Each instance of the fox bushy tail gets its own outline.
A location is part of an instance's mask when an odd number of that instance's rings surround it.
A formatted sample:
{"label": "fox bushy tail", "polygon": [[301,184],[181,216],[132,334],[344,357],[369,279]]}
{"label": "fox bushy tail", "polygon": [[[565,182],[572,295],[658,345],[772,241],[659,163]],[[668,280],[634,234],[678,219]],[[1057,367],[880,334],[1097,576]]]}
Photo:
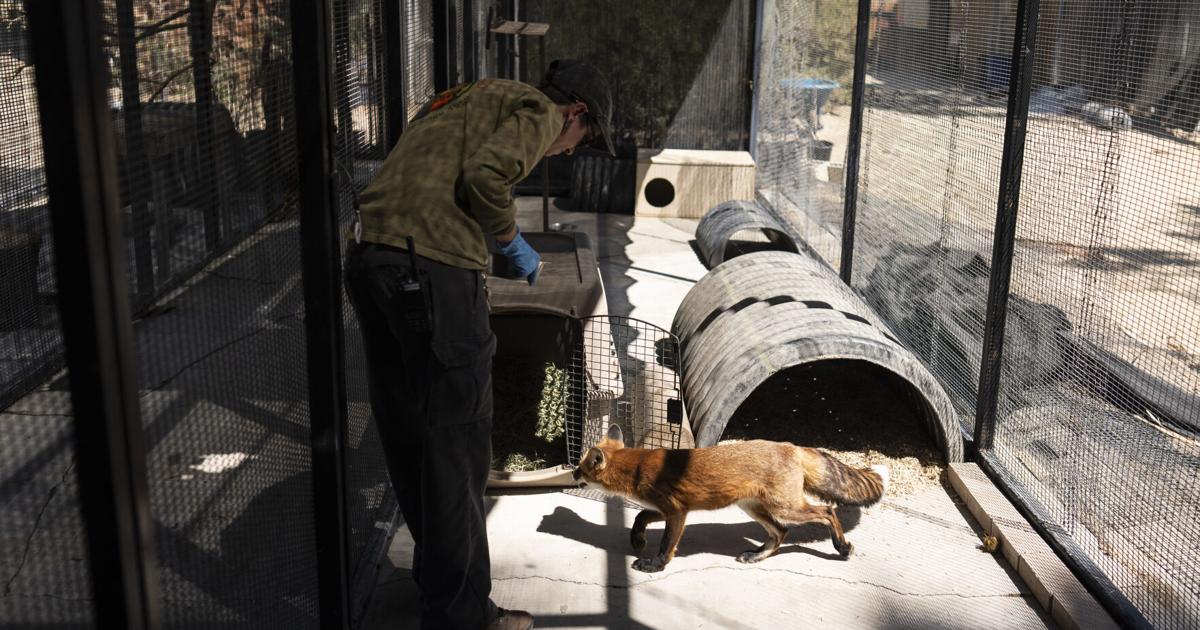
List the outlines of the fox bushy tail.
{"label": "fox bushy tail", "polygon": [[806,490],[820,499],[841,505],[862,506],[869,506],[879,501],[885,492],[889,474],[887,467],[879,465],[861,469],[849,466],[828,453],[816,450],[818,463],[806,470],[805,478]]}

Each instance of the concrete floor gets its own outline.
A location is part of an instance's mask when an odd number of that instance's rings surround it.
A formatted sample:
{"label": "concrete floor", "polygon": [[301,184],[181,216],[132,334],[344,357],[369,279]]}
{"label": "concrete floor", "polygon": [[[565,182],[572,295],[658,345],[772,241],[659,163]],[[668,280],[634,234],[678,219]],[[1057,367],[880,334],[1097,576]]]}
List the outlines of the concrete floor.
{"label": "concrete floor", "polygon": [[[736,508],[691,515],[676,558],[662,573],[646,574],[629,568],[636,557],[628,544],[628,529],[637,513],[615,500],[603,502],[557,492],[492,496],[488,520],[493,572],[493,598],[500,606],[530,610],[539,628],[1053,628],[1029,591],[999,557],[981,551],[975,530],[959,504],[940,488],[863,509],[840,509],[847,539],[855,545],[855,553],[844,561],[837,556],[824,528],[812,526],[794,529],[779,554],[754,566],[737,563],[734,556],[762,542],[763,530]],[[409,572],[412,540],[401,527],[388,554],[392,569],[377,590],[364,627],[371,630],[418,628],[418,594]],[[650,528],[650,547],[654,547],[662,526]]]}
{"label": "concrete floor", "polygon": [[[938,486],[908,496],[890,497],[871,509],[843,508],[839,513],[856,553],[844,561],[837,556],[823,527],[794,528],[780,554],[754,566],[736,563],[735,555],[761,542],[764,531],[737,508],[691,515],[677,558],[660,574],[644,574],[629,568],[636,556],[628,544],[628,529],[636,513],[617,500],[602,501],[556,492],[494,493],[489,499],[488,525],[493,569],[493,598],[500,606],[530,610],[540,628],[1040,628],[1054,625],[1003,558],[980,551],[977,527],[957,498]],[[610,313],[634,316],[668,329],[677,304],[705,270],[690,246],[697,221],[564,212],[554,209],[550,221],[573,225],[592,236],[608,295]],[[364,626],[368,630],[417,628],[419,597],[410,573],[412,539],[402,525],[394,540]],[[521,202],[520,224],[529,232],[541,227],[540,200],[525,198]],[[661,533],[660,525],[650,528],[650,548]]]}

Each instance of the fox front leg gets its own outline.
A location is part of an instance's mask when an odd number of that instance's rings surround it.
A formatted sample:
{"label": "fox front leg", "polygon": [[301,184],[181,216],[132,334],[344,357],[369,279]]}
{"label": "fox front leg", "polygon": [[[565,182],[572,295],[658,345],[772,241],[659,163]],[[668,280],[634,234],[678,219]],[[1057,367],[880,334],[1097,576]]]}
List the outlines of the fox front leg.
{"label": "fox front leg", "polygon": [[635,551],[641,552],[646,547],[646,529],[648,524],[659,521],[664,520],[664,516],[659,512],[654,510],[644,509],[636,516],[633,526],[630,531],[630,542]]}
{"label": "fox front leg", "polygon": [[640,558],[633,563],[632,568],[645,572],[661,572],[674,556],[685,525],[686,512],[664,515],[666,523],[659,554],[650,558]]}

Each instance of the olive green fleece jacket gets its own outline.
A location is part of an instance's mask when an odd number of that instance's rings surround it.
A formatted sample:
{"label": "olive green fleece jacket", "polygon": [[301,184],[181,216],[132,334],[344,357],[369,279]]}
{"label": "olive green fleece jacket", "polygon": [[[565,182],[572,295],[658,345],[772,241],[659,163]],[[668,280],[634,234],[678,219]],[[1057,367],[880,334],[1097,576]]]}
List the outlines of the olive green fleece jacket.
{"label": "olive green fleece jacket", "polygon": [[515,226],[515,203],[512,197],[512,186],[526,177],[560,133],[564,122],[554,103],[535,87],[515,81],[487,79],[458,86],[437,96],[421,110],[407,128],[360,199],[363,241],[406,248],[406,237],[413,237],[416,254],[456,267],[481,270],[487,268],[488,252],[485,237],[506,234]]}

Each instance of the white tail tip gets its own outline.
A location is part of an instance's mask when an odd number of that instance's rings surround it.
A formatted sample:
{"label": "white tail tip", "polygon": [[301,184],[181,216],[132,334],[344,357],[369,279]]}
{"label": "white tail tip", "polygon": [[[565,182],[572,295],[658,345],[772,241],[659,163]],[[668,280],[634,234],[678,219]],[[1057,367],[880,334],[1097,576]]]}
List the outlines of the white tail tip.
{"label": "white tail tip", "polygon": [[887,466],[881,464],[879,465],[872,465],[871,470],[878,474],[882,480],[883,492],[885,495],[890,477],[890,472]]}

